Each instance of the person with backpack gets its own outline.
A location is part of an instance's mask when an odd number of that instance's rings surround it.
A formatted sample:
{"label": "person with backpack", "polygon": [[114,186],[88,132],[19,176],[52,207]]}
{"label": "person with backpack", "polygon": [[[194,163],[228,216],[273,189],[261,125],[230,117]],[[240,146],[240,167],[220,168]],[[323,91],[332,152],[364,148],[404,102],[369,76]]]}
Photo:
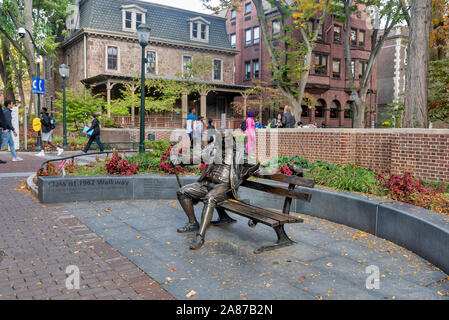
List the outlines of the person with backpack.
{"label": "person with backpack", "polygon": [[83,151],[85,155],[89,150],[91,146],[94,141],[96,142],[100,149],[100,152],[104,152],[104,149],[102,144],[100,140],[100,124],[96,114],[91,114],[90,116],[92,120],[91,125],[88,131],[87,132],[93,131],[86,146]]}
{"label": "person with backpack", "polygon": [[36,155],[44,158],[45,154],[45,149],[46,145],[47,145],[57,150],[57,155],[60,156],[64,151],[64,149],[59,147],[52,142],[52,136],[53,132],[56,127],[56,120],[48,114],[48,109],[44,106],[41,111],[41,122],[42,126],[41,130],[42,142],[42,147],[41,151]]}

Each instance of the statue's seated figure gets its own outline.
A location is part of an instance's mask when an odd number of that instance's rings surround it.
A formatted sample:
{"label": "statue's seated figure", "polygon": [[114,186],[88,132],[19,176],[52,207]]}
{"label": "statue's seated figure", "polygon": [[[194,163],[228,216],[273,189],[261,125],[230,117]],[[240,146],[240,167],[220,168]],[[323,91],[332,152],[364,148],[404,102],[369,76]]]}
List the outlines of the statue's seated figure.
{"label": "statue's seated figure", "polygon": [[[254,174],[259,168],[259,164],[247,164],[248,158],[244,148],[237,150],[235,140],[232,136],[225,138],[224,135],[221,139],[217,139],[215,143],[207,146],[202,150],[201,154],[203,162],[207,164],[206,168],[197,182],[180,188],[177,193],[178,199],[189,220],[187,224],[177,230],[179,233],[198,232],[195,241],[191,244],[190,249],[194,250],[199,249],[203,246],[207,228],[211,222],[215,208],[218,210],[219,220],[211,223],[215,225],[236,222],[226,214],[225,210],[216,207],[217,203],[230,199],[234,199],[238,200],[238,189],[242,182]],[[201,224],[198,223],[194,213],[194,205],[201,201],[205,204],[202,213]],[[172,163],[180,163],[179,156],[171,156]]]}

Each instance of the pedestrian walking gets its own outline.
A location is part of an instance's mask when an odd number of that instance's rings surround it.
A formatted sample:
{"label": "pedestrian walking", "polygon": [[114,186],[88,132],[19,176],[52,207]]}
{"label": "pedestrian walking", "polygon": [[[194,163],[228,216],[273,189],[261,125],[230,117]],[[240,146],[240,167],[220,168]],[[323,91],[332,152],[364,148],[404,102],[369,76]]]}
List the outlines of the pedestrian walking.
{"label": "pedestrian walking", "polygon": [[193,135],[193,124],[195,120],[196,122],[196,109],[195,107],[191,107],[189,113],[189,114],[186,119],[186,131],[190,138],[191,144],[192,147]]}
{"label": "pedestrian walking", "polygon": [[247,138],[247,144],[246,148],[248,155],[255,155],[256,151],[256,142],[255,123],[255,119],[254,121],[255,115],[255,111],[251,109],[248,113],[248,117],[246,120],[246,131],[245,131]]}
{"label": "pedestrian walking", "polygon": [[296,122],[295,118],[294,117],[291,113],[291,107],[287,105],[284,108],[284,114],[282,118],[282,121],[284,128],[295,128]]}
{"label": "pedestrian walking", "polygon": [[255,122],[255,128],[258,129],[263,129],[263,125],[260,123],[259,119],[256,119]]}
{"label": "pedestrian walking", "polygon": [[2,133],[2,141],[0,151],[8,145],[9,145],[10,150],[12,157],[12,162],[20,161],[24,160],[16,154],[13,136],[17,137],[17,132],[16,134],[15,129],[12,124],[12,113],[13,103],[9,100],[5,100],[5,107],[2,113],[3,113],[5,124],[4,123],[5,128],[3,128]]}
{"label": "pedestrian walking", "polygon": [[[5,130],[6,133],[7,126],[6,121],[4,117],[2,104],[0,102],[0,147],[2,143],[2,134]],[[1,160],[0,159],[0,164],[4,164],[8,162]],[[0,92],[0,96],[2,99],[3,101],[3,96]]]}
{"label": "pedestrian walking", "polygon": [[41,129],[42,143],[42,147],[41,152],[36,155],[39,156],[44,157],[45,155],[45,149],[46,145],[50,146],[57,150],[57,155],[60,156],[64,151],[64,149],[59,147],[52,142],[52,137],[56,122],[55,121],[48,113],[48,109],[44,106],[41,110]]}
{"label": "pedestrian walking", "polygon": [[204,128],[204,124],[203,120],[204,118],[203,116],[199,116],[193,123],[193,135],[194,139],[199,139],[199,140],[202,144],[202,139]]}
{"label": "pedestrian walking", "polygon": [[85,148],[82,152],[87,153],[90,148],[93,141],[95,141],[99,147],[101,152],[105,151],[104,150],[103,146],[100,140],[100,128],[99,121],[97,118],[96,114],[91,114],[92,123],[88,131],[86,132],[93,130],[93,131]]}

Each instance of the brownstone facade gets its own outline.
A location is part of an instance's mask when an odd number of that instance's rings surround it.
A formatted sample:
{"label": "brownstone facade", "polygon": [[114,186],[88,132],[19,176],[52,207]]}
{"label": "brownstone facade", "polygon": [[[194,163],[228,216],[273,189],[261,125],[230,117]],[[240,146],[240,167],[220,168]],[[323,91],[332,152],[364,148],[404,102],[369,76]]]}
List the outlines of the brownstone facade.
{"label": "brownstone facade", "polygon": [[[327,15],[324,22],[322,39],[317,44],[313,51],[313,61],[319,54],[326,62],[326,67],[324,71],[312,68],[306,90],[310,94],[318,101],[317,106],[310,109],[303,105],[302,123],[311,123],[316,123],[320,126],[324,121],[328,127],[351,127],[350,89],[346,74],[346,63],[344,49],[344,24],[337,22],[332,16]],[[255,7],[251,1],[242,1],[242,9],[234,13],[231,9],[227,13],[227,31],[231,40],[235,34],[235,48],[240,51],[236,58],[235,84],[250,85],[256,80],[265,83],[271,83],[272,72],[269,66],[271,60],[261,35],[257,38],[257,30],[259,23]],[[362,70],[362,63],[370,58],[372,27],[367,24],[368,17],[361,9],[352,19],[352,28],[356,33],[357,43],[352,47],[351,52],[355,70],[355,77],[357,80]],[[376,71],[374,70],[371,80],[368,102],[371,112],[367,114],[365,126],[370,126],[375,117],[375,107]],[[262,118],[266,120],[275,116],[275,110],[264,107]],[[267,15],[271,25],[278,17],[276,11],[268,10]],[[340,61],[340,71],[338,75],[333,74],[333,61]],[[333,27],[341,28],[340,41],[337,37]],[[259,75],[254,73],[254,62],[259,63]],[[249,78],[246,71],[247,64],[251,65]],[[250,42],[246,41],[248,29],[251,37]],[[295,31],[294,38],[300,39],[299,32]],[[246,12],[246,5],[251,5],[250,11]],[[282,43],[278,44],[282,49]]]}
{"label": "brownstone facade", "polygon": [[[94,29],[85,22],[70,31],[71,35],[60,47],[58,56],[53,64],[56,69],[63,63],[69,65],[70,73],[66,83],[68,88],[79,90],[84,86],[92,89],[94,93],[103,94],[108,106],[114,99],[119,98],[124,84],[140,78],[141,74],[142,50],[137,38],[135,27],[139,22],[129,20],[131,28],[127,28],[126,13],[135,20],[135,15],[141,12],[146,17],[142,20],[152,22],[156,19],[175,19],[173,25],[157,26],[157,32],[153,33],[149,43],[145,49],[146,53],[154,55],[152,69],[145,74],[147,78],[179,79],[184,70],[185,59],[203,58],[209,57],[214,65],[219,65],[220,73],[214,69],[197,76],[194,81],[200,81],[210,84],[215,90],[203,94],[199,93],[184,97],[180,94],[179,100],[175,106],[180,112],[147,115],[147,125],[164,128],[182,127],[189,107],[196,106],[197,114],[215,119],[217,125],[221,125],[220,120],[223,113],[227,114],[227,122],[232,128],[234,113],[231,104],[235,96],[239,96],[244,87],[234,85],[234,62],[237,51],[230,46],[226,38],[225,18],[211,16],[156,4],[142,2],[130,4],[126,1],[120,0],[118,4],[113,0],[104,2],[108,4],[105,10],[114,10],[114,16],[102,18],[100,25]],[[116,124],[126,126],[139,126],[138,105],[126,116],[115,116],[110,114],[109,107],[103,112],[112,118],[116,118]],[[45,99],[50,103],[55,97],[62,85],[62,80],[56,70],[56,74],[52,79],[48,79],[47,93]],[[93,8],[100,4],[92,0],[79,1],[79,21],[88,21],[83,15],[93,14],[88,9],[89,5]],[[176,39],[177,34],[163,29],[167,27],[180,30],[184,37],[182,41]],[[198,23],[197,38],[192,39],[192,25]],[[112,30],[107,30],[106,23],[113,24]],[[112,48],[114,55],[112,62],[109,52]]]}

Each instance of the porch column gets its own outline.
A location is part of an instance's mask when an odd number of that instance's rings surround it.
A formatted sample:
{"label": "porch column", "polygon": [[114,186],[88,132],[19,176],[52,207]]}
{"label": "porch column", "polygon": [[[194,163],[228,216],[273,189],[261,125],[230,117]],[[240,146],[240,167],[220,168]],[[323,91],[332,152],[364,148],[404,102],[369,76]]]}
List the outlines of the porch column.
{"label": "porch column", "polygon": [[[131,108],[131,123],[133,129],[135,126],[135,105],[133,104]],[[133,84],[130,85],[130,88],[134,95],[136,93],[137,89],[137,85],[133,83]]]}
{"label": "porch column", "polygon": [[202,116],[206,119],[207,119],[207,115],[206,117],[207,111],[207,93],[202,92],[201,95],[200,101],[201,111],[201,116]]}
{"label": "porch column", "polygon": [[111,113],[110,109],[111,103],[111,91],[114,85],[113,83],[112,83],[108,80],[106,84],[107,94],[107,114],[108,118],[111,118]]}
{"label": "porch column", "polygon": [[186,121],[188,110],[188,94],[184,93],[182,95],[182,123],[183,129],[186,125]]}

